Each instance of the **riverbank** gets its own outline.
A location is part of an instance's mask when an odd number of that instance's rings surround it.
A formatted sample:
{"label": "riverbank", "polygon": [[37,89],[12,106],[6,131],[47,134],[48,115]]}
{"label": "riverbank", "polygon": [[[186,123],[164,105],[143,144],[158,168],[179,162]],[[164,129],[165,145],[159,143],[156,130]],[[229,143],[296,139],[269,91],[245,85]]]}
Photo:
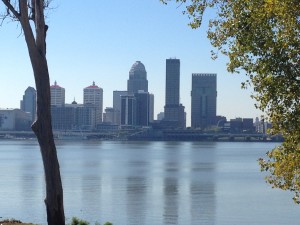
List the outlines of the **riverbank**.
{"label": "riverbank", "polygon": [[0,225],[33,225],[35,224],[29,223],[22,223],[21,221],[13,219],[9,219],[11,220],[2,220],[0,221]]}

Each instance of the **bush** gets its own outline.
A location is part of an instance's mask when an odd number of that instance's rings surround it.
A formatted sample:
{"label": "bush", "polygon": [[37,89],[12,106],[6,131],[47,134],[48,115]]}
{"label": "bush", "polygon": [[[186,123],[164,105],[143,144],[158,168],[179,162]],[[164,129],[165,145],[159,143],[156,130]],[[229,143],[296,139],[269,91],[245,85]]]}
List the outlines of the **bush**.
{"label": "bush", "polygon": [[89,225],[89,222],[76,218],[78,217],[74,217],[73,216],[71,225]]}
{"label": "bush", "polygon": [[[74,217],[73,216],[72,221],[70,225],[89,225],[90,223],[84,220],[82,220],[76,217]],[[113,225],[113,223],[109,222],[107,222],[103,225]],[[98,222],[96,222],[95,225],[102,225]]]}

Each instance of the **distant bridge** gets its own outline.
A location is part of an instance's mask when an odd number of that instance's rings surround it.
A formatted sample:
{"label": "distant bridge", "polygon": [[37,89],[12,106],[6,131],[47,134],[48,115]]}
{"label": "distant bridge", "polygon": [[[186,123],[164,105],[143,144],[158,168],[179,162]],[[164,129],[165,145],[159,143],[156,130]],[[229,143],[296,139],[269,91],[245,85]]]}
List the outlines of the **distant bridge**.
{"label": "distant bridge", "polygon": [[[239,133],[235,134],[227,133],[203,133],[202,131],[194,130],[170,130],[155,132],[148,132],[149,130],[132,131],[117,130],[113,131],[98,132],[74,131],[53,131],[55,139],[94,139],[117,140],[153,140],[172,141],[176,140],[181,141],[283,141],[282,136],[278,135],[259,134],[255,133],[251,134],[245,133]],[[35,138],[35,134],[31,131],[0,131],[0,138]]]}

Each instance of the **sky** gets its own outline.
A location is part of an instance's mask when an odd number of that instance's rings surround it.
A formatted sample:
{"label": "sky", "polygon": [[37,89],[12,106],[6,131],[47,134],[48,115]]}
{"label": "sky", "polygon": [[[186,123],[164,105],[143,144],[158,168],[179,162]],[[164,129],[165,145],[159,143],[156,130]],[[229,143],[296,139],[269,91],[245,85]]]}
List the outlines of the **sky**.
{"label": "sky", "polygon": [[[260,117],[261,112],[254,108],[255,101],[250,97],[252,93],[251,89],[245,90],[241,89],[241,83],[247,79],[244,74],[232,74],[227,72],[226,65],[229,59],[221,54],[217,60],[211,60],[211,50],[214,50],[207,38],[208,19],[210,15],[207,13],[200,29],[192,29],[188,26],[189,20],[182,12],[184,8],[174,4],[163,5],[159,0],[111,0],[107,1],[101,0],[78,1],[66,0],[53,0],[51,10],[47,12],[47,23],[49,27],[47,34],[47,56],[51,85],[55,82],[66,89],[66,103],[71,103],[74,99],[79,103],[83,103],[83,89],[94,82],[103,89],[104,100],[103,108],[112,107],[113,90],[126,90],[130,67],[137,61],[141,61],[145,65],[149,85],[148,90],[155,95],[155,115],[163,111],[165,102],[165,68],[166,58],[179,58],[181,63],[180,88],[180,101],[185,107],[187,115],[187,125],[190,126],[191,96],[191,81],[192,73],[217,73],[217,114],[232,119],[237,117],[250,118]],[[0,108],[19,108],[21,100],[25,90],[29,86],[35,87],[32,70],[25,41],[18,23],[5,20],[0,29]],[[0,10],[5,9],[0,4]]]}

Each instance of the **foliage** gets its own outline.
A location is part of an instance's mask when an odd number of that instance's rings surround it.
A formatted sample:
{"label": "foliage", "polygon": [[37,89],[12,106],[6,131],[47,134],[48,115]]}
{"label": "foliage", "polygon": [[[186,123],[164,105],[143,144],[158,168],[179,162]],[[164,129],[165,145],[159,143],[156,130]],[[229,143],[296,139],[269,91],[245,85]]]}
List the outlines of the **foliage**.
{"label": "foliage", "polygon": [[84,220],[82,220],[76,217],[74,217],[73,216],[71,225],[89,225],[89,222],[88,222]]}
{"label": "foliage", "polygon": [[[73,217],[72,220],[71,225],[89,225],[90,223],[84,220],[80,219],[76,217]],[[114,225],[110,222],[106,222],[106,223],[103,224],[105,225]],[[100,225],[100,224],[99,222],[95,222],[95,225]]]}
{"label": "foliage", "polygon": [[[274,187],[292,191],[295,195],[294,200],[299,204],[300,180],[300,100],[300,0],[175,0],[174,1],[185,6],[184,12],[192,19],[190,26],[195,29],[200,26],[204,12],[209,8],[217,15],[209,21],[208,36],[213,46],[217,48],[217,53],[213,53],[214,59],[219,51],[229,57],[228,71],[238,73],[241,69],[246,72],[248,79],[242,86],[253,85],[254,93],[252,97],[258,101],[256,107],[265,113],[266,117],[272,124],[271,134],[282,134],[285,139],[284,143],[280,146],[267,153],[268,158],[259,160],[262,171],[268,171],[267,181]],[[161,0],[166,3],[172,0]]]}

